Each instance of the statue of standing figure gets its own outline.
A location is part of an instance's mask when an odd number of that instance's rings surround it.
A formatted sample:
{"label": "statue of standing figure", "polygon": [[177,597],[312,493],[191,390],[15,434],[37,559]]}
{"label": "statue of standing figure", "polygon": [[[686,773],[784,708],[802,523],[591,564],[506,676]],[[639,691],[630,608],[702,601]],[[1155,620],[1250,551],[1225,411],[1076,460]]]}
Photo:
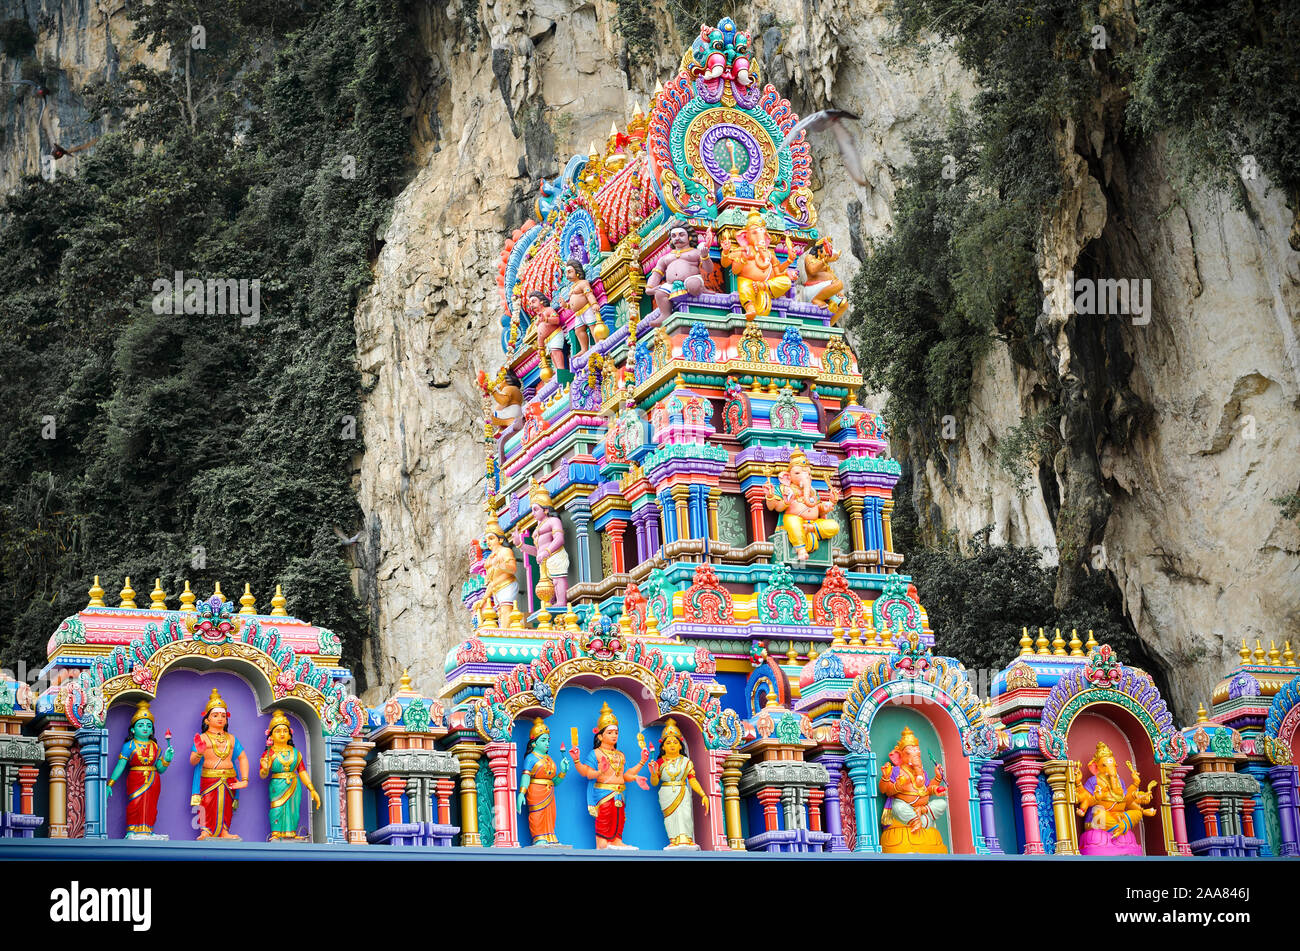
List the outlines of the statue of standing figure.
{"label": "statue of standing figure", "polygon": [[307,789],[316,808],[321,808],[321,800],[311,781],[302,756],[294,746],[290,721],[282,711],[277,709],[273,713],[267,733],[267,748],[260,757],[259,774],[262,779],[271,779],[268,785],[269,803],[270,841],[303,839],[298,833],[300,814],[302,787]]}
{"label": "statue of standing figure", "polygon": [[562,323],[558,313],[551,305],[546,295],[539,291],[534,291],[526,297],[525,305],[529,312],[534,317],[537,330],[537,344],[541,368],[540,373],[543,381],[548,380],[553,374],[547,363],[548,353],[555,370],[563,370],[567,368],[564,355],[565,335]]}
{"label": "statue of standing figure", "polygon": [[590,326],[592,336],[597,342],[608,337],[608,330],[600,314],[600,308],[592,286],[585,278],[582,262],[575,257],[566,262],[566,277],[570,282],[568,312],[573,322],[573,328],[578,338],[580,354],[586,352],[590,344],[587,329]]}
{"label": "statue of standing figure", "polygon": [[491,515],[484,538],[490,553],[484,562],[485,582],[486,586],[484,598],[480,603],[480,611],[491,605],[498,616],[501,624],[506,623],[510,612],[516,608],[519,588],[517,577],[517,556],[509,538],[501,531],[496,515]]}
{"label": "statue of standing figure", "polygon": [[[195,735],[189,762],[195,766],[191,800],[191,806],[199,806],[200,830],[198,839],[216,838],[239,839],[229,830],[238,800],[238,791],[248,785],[248,760],[242,745],[236,737],[226,731],[229,720],[229,710],[215,687],[207,703],[202,720],[201,732]],[[236,763],[239,776],[236,780]]]}
{"label": "statue of standing figure", "polygon": [[160,754],[159,745],[154,739],[155,729],[149,702],[139,701],[130,726],[131,737],[124,743],[115,768],[107,783],[107,793],[111,797],[115,782],[127,771],[126,838],[167,839],[166,835],[156,835],[152,832],[157,819],[161,774],[165,772],[174,757],[169,731],[167,735],[167,749]]}
{"label": "statue of standing figure", "polygon": [[570,752],[579,773],[591,782],[588,788],[588,810],[594,820],[597,849],[636,849],[622,841],[625,818],[625,792],[627,782],[634,781],[642,789],[648,789],[647,778],[636,775],[649,758],[649,751],[640,735],[638,739],[642,752],[640,762],[630,770],[626,768],[626,756],[617,749],[619,730],[617,718],[606,702],[602,707],[594,733],[594,749],[582,759],[575,740]]}
{"label": "statue of standing figure", "polygon": [[517,528],[513,537],[515,542],[525,553],[535,555],[542,574],[534,589],[541,600],[559,607],[567,606],[567,576],[570,565],[565,546],[565,535],[563,523],[547,488],[534,477],[530,489],[531,513],[536,524],[532,531],[533,545],[525,544],[525,532]]}
{"label": "statue of standing figure", "polygon": [[526,804],[528,808],[527,820],[534,847],[558,847],[562,845],[555,834],[556,814],[555,785],[563,780],[567,772],[569,759],[562,757],[558,769],[555,760],[549,755],[550,731],[541,717],[535,719],[530,733],[517,800],[517,810],[522,811]]}
{"label": "statue of standing figure", "polygon": [[687,294],[698,295],[705,290],[705,282],[703,272],[709,248],[713,240],[713,230],[708,230],[696,245],[692,239],[689,229],[684,225],[677,225],[670,230],[668,238],[669,249],[657,262],[646,284],[646,288],[651,291],[662,318],[667,319],[672,313],[671,299]]}
{"label": "statue of standing figure", "polygon": [[694,836],[694,819],[688,788],[698,794],[706,815],[708,811],[708,798],[699,784],[692,762],[684,752],[684,738],[674,719],[669,718],[664,726],[660,742],[660,757],[649,764],[651,784],[658,787],[658,797],[669,841],[668,849],[698,849]]}

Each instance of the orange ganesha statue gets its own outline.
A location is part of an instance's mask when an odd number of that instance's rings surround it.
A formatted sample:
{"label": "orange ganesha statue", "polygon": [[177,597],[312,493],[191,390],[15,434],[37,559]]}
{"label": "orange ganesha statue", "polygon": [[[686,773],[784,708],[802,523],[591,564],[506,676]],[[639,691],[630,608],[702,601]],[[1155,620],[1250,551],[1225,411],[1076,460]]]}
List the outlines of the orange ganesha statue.
{"label": "orange ganesha statue", "polygon": [[[724,233],[720,244],[722,265],[730,268],[737,279],[738,295],[748,321],[770,314],[773,300],[788,294],[794,282],[771,245],[770,238],[762,215],[756,211],[750,213],[744,229],[736,234],[738,246],[733,245],[729,237]],[[787,235],[785,245],[788,262],[794,260],[794,250]]]}
{"label": "orange ganesha statue", "polygon": [[884,768],[879,783],[880,794],[887,797],[882,815],[882,851],[888,853],[948,853],[937,822],[947,811],[947,789],[942,766],[936,763],[933,778],[928,778],[922,762],[922,752],[917,738],[910,729],[905,727]]}

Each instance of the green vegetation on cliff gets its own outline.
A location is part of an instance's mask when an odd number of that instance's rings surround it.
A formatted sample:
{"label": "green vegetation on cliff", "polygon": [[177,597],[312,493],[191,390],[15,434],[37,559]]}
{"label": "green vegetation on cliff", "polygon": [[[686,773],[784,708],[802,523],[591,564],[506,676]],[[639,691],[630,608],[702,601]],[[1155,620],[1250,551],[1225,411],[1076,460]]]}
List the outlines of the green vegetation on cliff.
{"label": "green vegetation on cliff", "polygon": [[[411,35],[400,0],[330,0],[308,3],[155,0],[130,7],[138,39],[171,49],[174,70],[135,68],[88,95],[95,109],[112,118],[111,132],[80,160],[78,176],[26,181],[0,208],[0,293],[6,311],[0,334],[0,486],[0,664],[39,663],[58,620],[83,606],[93,574],[99,574],[111,605],[126,574],[143,604],[157,575],[175,602],[184,578],[203,596],[220,580],[232,598],[249,582],[263,611],[280,582],[293,611],[337,631],[354,658],[366,629],[335,527],[354,535],[362,519],[350,483],[351,458],[360,451],[353,315],[394,196],[405,181],[408,131],[402,115]],[[258,309],[251,313],[159,313],[159,281],[172,281],[178,271],[191,278],[259,281]]]}

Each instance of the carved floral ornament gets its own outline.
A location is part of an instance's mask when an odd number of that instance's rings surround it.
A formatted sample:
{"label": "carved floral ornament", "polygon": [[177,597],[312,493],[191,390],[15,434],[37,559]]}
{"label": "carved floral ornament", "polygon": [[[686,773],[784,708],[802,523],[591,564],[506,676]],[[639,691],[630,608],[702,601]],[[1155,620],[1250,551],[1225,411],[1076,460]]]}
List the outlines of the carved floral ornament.
{"label": "carved floral ornament", "polygon": [[840,742],[852,753],[869,753],[869,729],[876,712],[890,700],[905,697],[925,697],[940,705],[952,719],[961,738],[963,754],[970,757],[987,758],[995,755],[1004,741],[997,728],[985,719],[981,703],[963,665],[954,658],[933,656],[931,648],[920,644],[915,637],[897,639],[894,655],[881,658],[857,677],[845,700],[840,721]]}
{"label": "carved floral ornament", "polygon": [[103,727],[111,703],[132,693],[154,698],[163,675],[173,665],[187,660],[204,659],[209,661],[238,660],[259,673],[276,701],[292,698],[302,701],[317,713],[327,735],[359,735],[368,723],[368,714],[358,698],[349,695],[307,656],[297,656],[291,647],[282,643],[275,628],[263,629],[256,617],[242,624],[222,624],[220,612],[210,612],[208,616],[182,619],[176,612],[170,612],[161,624],[148,623],[143,634],[126,647],[117,646],[109,654],[96,658],[91,668],[61,687],[55,705],[76,727]]}
{"label": "carved floral ornament", "polygon": [[659,715],[672,713],[690,718],[700,728],[709,749],[734,749],[741,741],[741,723],[734,711],[722,709],[719,700],[710,694],[709,688],[679,670],[655,647],[635,637],[610,655],[605,644],[596,657],[578,639],[567,637],[544,642],[539,656],[527,665],[520,664],[499,676],[486,694],[473,700],[468,719],[480,736],[489,741],[508,741],[516,719],[530,710],[554,711],[556,693],[575,678],[593,676],[605,681],[632,680],[657,699]]}
{"label": "carved floral ornament", "polygon": [[1072,671],[1057,682],[1044,702],[1038,729],[1039,750],[1049,759],[1062,759],[1066,754],[1069,729],[1075,717],[1087,707],[1096,703],[1110,704],[1126,710],[1137,719],[1150,740],[1157,763],[1180,763],[1189,753],[1186,737],[1174,727],[1173,718],[1150,677],[1137,669],[1122,664],[1109,645],[1101,645],[1091,653],[1085,665]]}

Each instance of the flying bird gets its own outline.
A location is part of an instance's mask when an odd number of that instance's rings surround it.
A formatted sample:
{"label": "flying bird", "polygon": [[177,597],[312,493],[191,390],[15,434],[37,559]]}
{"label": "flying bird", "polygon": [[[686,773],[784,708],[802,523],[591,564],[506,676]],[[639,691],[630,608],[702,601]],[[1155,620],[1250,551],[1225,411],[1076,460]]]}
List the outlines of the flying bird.
{"label": "flying bird", "polygon": [[801,131],[820,132],[829,129],[834,136],[844,161],[845,168],[852,179],[859,185],[867,185],[866,175],[857,146],[843,120],[860,120],[859,116],[846,110],[828,109],[806,116],[793,126],[784,139],[785,146],[789,147]]}
{"label": "flying bird", "polygon": [[51,153],[53,159],[57,160],[67,155],[74,154],[89,148],[94,145],[99,141],[99,136],[87,142],[66,149],[57,143],[54,144]]}

